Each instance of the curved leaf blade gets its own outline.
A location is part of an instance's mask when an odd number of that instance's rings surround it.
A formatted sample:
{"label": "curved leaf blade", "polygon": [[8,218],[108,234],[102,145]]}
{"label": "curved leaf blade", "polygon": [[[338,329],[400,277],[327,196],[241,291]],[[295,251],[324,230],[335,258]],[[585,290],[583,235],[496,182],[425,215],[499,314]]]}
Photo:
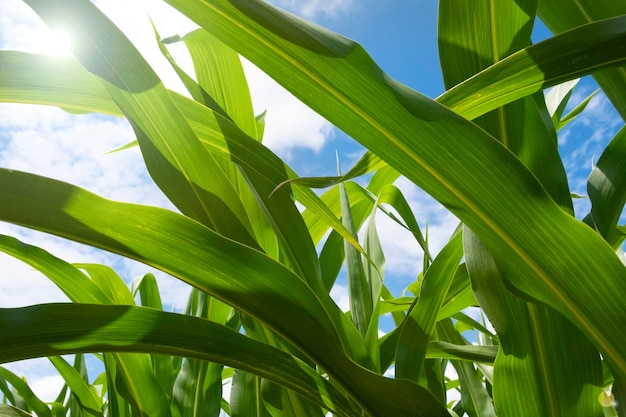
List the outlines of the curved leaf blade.
{"label": "curved leaf blade", "polygon": [[[620,351],[626,343],[626,335],[621,330],[626,307],[619,296],[626,271],[609,246],[591,230],[566,214],[550,199],[534,177],[517,159],[486,133],[458,115],[387,77],[357,44],[304,22],[260,2],[233,0],[212,0],[201,3],[167,0],[171,4],[257,65],[307,104],[371,150],[446,206],[476,232],[498,258],[519,273],[508,278],[512,285],[527,296],[551,305],[572,320],[595,344],[620,375],[626,375],[626,360]],[[591,24],[563,36],[580,40],[586,36],[584,45],[605,55],[593,63],[614,63],[626,55],[626,42],[614,42],[626,35],[626,16]],[[532,88],[525,90],[525,95],[544,86],[544,76],[534,63],[545,63],[567,51],[561,38],[550,47],[520,54],[516,73],[521,72]],[[565,74],[551,73],[551,79],[557,83],[578,75],[568,70]],[[561,65],[568,61],[564,58],[556,58]],[[531,68],[529,77],[521,71]]]}
{"label": "curved leaf blade", "polygon": [[[209,293],[267,324],[318,363],[362,406],[374,415],[383,415],[390,409],[398,416],[413,416],[418,411],[420,416],[446,416],[446,409],[423,388],[408,381],[394,381],[368,371],[354,363],[345,352],[365,351],[362,344],[346,345],[342,343],[353,343],[354,338],[340,339],[337,328],[341,329],[345,318],[338,308],[329,309],[334,303],[323,303],[307,284],[287,268],[258,251],[224,237],[190,219],[164,209],[112,202],[65,183],[15,171],[0,169],[0,198],[6,203],[0,206],[0,219],[44,231],[124,255],[160,269]],[[262,295],[264,303],[257,302]]]}
{"label": "curved leaf blade", "polygon": [[592,205],[591,214],[596,229],[609,243],[614,244],[616,237],[616,226],[626,202],[626,128],[622,128],[611,141],[603,152],[592,172],[588,179],[587,190]]}
{"label": "curved leaf blade", "polygon": [[[450,89],[440,96],[437,101],[469,119],[473,119],[492,110],[546,88],[592,73],[601,69],[624,65],[626,61],[626,49],[624,45],[626,37],[626,16],[619,16],[581,26],[521,50],[502,60],[463,82]],[[587,56],[589,60],[580,60],[579,56]]]}
{"label": "curved leaf blade", "polygon": [[[591,22],[616,16],[626,15],[626,6],[623,2],[606,0],[601,1],[585,0],[556,0],[552,1],[539,1],[538,15],[550,30],[555,33],[560,33]],[[626,98],[622,92],[626,89],[626,67],[601,70],[593,73],[593,76],[615,107],[622,119],[626,120]]]}
{"label": "curved leaf blade", "polygon": [[92,391],[87,383],[76,369],[59,356],[52,356],[48,358],[53,364],[71,391],[78,399],[82,408],[92,414],[98,416],[103,416],[101,403],[94,391]]}
{"label": "curved leaf blade", "polygon": [[[71,352],[147,352],[192,357],[199,359],[220,362],[258,374],[290,387],[315,402],[343,416],[359,416],[359,412],[337,390],[310,367],[282,351],[252,340],[226,327],[194,317],[158,311],[141,307],[111,305],[111,306],[83,304],[47,304],[15,309],[0,309],[0,326],[5,342],[0,347],[0,363],[30,357],[58,355]],[[204,338],[198,338],[197,334],[204,334]]]}

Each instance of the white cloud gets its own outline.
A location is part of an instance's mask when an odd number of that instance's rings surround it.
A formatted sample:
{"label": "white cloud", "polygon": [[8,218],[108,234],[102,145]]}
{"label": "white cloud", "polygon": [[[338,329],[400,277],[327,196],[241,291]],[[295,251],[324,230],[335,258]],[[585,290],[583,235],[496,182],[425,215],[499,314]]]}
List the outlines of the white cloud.
{"label": "white cloud", "polygon": [[[413,234],[379,211],[376,215],[379,236],[386,259],[386,273],[396,276],[406,276],[413,280],[422,272],[423,258],[423,252]],[[410,206],[423,234],[426,235],[426,224],[428,224],[428,240],[430,253],[433,257],[442,249],[458,224],[457,218],[435,200],[408,180],[401,177],[395,184],[402,192]],[[386,285],[392,285],[388,280]],[[405,286],[411,282],[405,282]]]}
{"label": "white cloud", "polygon": [[49,302],[67,302],[68,298],[49,280],[39,272],[29,267],[20,261],[0,252],[0,265],[2,265],[2,271],[0,274],[0,281],[2,284],[0,287],[0,298],[2,301],[0,307],[7,308],[20,307],[35,304]]}
{"label": "white cloud", "polygon": [[[607,145],[621,126],[623,126],[623,121],[617,113],[606,96],[601,90],[589,103],[585,111],[564,128],[559,134],[559,144],[564,151],[563,161],[568,177],[570,188],[574,193],[586,195],[587,178]],[[589,199],[574,199],[575,214],[579,218],[584,217],[590,209]],[[571,101],[576,104],[582,101],[592,90],[586,87],[575,91]]]}
{"label": "white cloud", "polygon": [[64,381],[62,377],[57,374],[49,375],[39,379],[35,380],[30,386],[35,394],[44,402],[54,401],[64,385]]}
{"label": "white cloud", "polygon": [[29,386],[37,397],[44,402],[51,402],[55,400],[64,384],[63,378],[58,373],[54,367],[47,358],[37,358],[5,364],[1,365],[18,376],[27,375],[26,379]]}
{"label": "white cloud", "polygon": [[271,2],[278,6],[286,9],[296,14],[308,19],[313,19],[321,15],[332,17],[334,17],[347,12],[353,7],[353,0],[273,0]]}
{"label": "white cloud", "polygon": [[[448,362],[444,375],[453,381],[459,379],[458,374],[451,362]],[[447,391],[447,402],[455,401],[459,401],[461,398],[461,392],[455,389],[451,389]]]}
{"label": "white cloud", "polygon": [[349,310],[350,308],[348,289],[347,286],[336,283],[332,288],[330,294],[331,297],[339,307],[341,311],[345,312]]}
{"label": "white cloud", "polygon": [[257,114],[267,110],[266,121],[263,143],[283,158],[289,158],[293,149],[298,148],[308,148],[318,153],[333,135],[333,128],[331,124],[300,101],[252,64],[244,59],[244,68],[249,84],[254,107]]}

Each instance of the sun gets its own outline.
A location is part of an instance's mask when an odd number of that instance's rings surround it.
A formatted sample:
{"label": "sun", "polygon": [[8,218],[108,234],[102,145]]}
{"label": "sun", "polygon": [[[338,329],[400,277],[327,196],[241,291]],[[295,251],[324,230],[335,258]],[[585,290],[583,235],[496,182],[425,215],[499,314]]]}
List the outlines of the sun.
{"label": "sun", "polygon": [[71,56],[72,54],[70,47],[71,43],[71,38],[69,34],[62,29],[52,29],[43,39],[41,44],[42,50],[45,54],[61,56]]}

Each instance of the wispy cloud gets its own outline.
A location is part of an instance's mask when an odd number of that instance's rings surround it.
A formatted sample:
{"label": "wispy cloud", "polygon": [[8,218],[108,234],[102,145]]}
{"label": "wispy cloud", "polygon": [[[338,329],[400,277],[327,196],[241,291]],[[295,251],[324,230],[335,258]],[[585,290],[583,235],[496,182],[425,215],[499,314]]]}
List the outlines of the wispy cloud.
{"label": "wispy cloud", "polygon": [[349,11],[353,6],[353,0],[273,0],[271,2],[278,6],[286,9],[307,19],[314,19],[317,17],[324,16],[335,17]]}
{"label": "wispy cloud", "polygon": [[330,295],[341,310],[345,312],[350,310],[349,297],[348,290],[347,286],[342,284],[336,283],[331,290]]}
{"label": "wispy cloud", "polygon": [[[587,179],[595,164],[610,141],[624,123],[606,96],[600,91],[590,102],[585,111],[564,128],[559,134],[559,145],[562,149],[563,159],[571,191],[586,196]],[[576,104],[583,100],[594,88],[588,80],[584,86],[574,93],[571,102]],[[575,199],[574,204],[577,217],[586,215],[591,205],[587,199]]]}
{"label": "wispy cloud", "polygon": [[293,150],[300,148],[319,152],[334,135],[334,129],[331,124],[300,101],[260,70],[248,61],[244,60],[244,68],[249,85],[255,111],[259,113],[267,110],[266,119],[266,126],[264,134],[263,143],[280,156],[289,160]]}
{"label": "wispy cloud", "polygon": [[[384,214],[379,212],[376,218],[379,229],[379,235],[386,259],[386,274],[396,277],[406,277],[414,281],[422,270],[424,254],[412,233],[399,225]],[[395,184],[402,192],[410,205],[423,234],[428,230],[429,250],[434,257],[446,243],[458,224],[457,218],[430,196],[405,178],[400,178]]]}

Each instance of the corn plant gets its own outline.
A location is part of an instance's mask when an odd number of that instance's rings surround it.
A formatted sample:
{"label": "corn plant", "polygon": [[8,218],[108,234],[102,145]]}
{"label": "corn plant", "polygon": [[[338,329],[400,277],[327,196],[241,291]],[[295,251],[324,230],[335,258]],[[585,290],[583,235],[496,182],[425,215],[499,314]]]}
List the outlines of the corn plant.
{"label": "corn plant", "polygon": [[[626,236],[618,222],[626,197],[623,145],[626,135],[621,129],[602,154],[587,181],[591,212],[581,221],[574,218],[572,197],[557,146],[556,131],[567,122],[562,97],[545,99],[541,90],[591,73],[622,117],[626,117],[626,3],[606,0],[440,1],[438,37],[446,93],[433,100],[388,77],[358,44],[257,0],[165,0],[200,26],[187,36],[163,39],[160,46],[189,91],[191,99],[168,90],[122,32],[88,0],[25,0],[49,26],[61,26],[72,34],[74,58],[62,59],[1,50],[0,100],[59,106],[72,112],[97,112],[128,119],[151,177],[180,212],[111,201],[67,183],[10,169],[0,169],[0,219],[110,251],[157,268],[195,287],[186,314],[163,313],[153,290],[140,291],[142,307],[108,267],[71,264],[8,236],[0,237],[0,248],[46,274],[73,302],[0,310],[0,362],[50,356],[79,402],[75,413],[160,416],[218,415],[221,410],[233,416],[435,416],[581,416],[626,415],[626,332],[626,304],[621,296],[626,272],[616,253]],[[301,178],[262,143],[263,117],[255,117],[237,53],[245,57],[368,150],[348,173],[331,178]],[[384,282],[384,257],[376,233],[375,212],[383,211],[412,232],[425,252],[424,272],[403,297],[391,294]],[[431,256],[427,240],[394,181],[402,175],[447,207],[462,223],[437,256]],[[73,413],[61,394],[56,410],[31,398],[15,377],[3,372],[0,387],[13,406],[0,408],[5,415]],[[105,364],[106,396],[97,397],[76,368],[58,359],[58,354],[98,352]],[[345,262],[351,299],[349,314],[342,312],[328,294]],[[194,62],[195,78],[185,73],[167,53],[167,42],[185,42]],[[537,16],[556,35],[533,45],[529,39]],[[476,304],[492,322],[495,333],[461,312]],[[392,313],[396,328],[379,338],[378,318]],[[229,404],[221,399],[222,380],[233,377]],[[467,324],[481,334],[477,346],[461,334]],[[363,174],[372,174],[367,187],[350,180]],[[461,401],[448,403],[447,392],[460,389]],[[460,377],[452,382],[444,374],[449,363]],[[315,187],[331,187],[320,197],[310,189]]]}

